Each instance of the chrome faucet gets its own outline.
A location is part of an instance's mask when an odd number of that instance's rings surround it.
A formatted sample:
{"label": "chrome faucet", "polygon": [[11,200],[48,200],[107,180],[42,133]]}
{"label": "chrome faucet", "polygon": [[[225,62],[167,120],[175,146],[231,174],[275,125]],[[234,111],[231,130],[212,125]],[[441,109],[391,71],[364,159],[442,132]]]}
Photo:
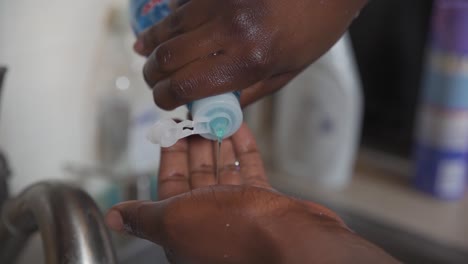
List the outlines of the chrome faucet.
{"label": "chrome faucet", "polygon": [[8,201],[4,206],[1,213],[0,228],[0,263],[14,263],[31,234],[39,230],[42,239],[46,263],[51,264],[76,263],[108,264],[116,263],[115,254],[112,247],[110,237],[100,212],[93,200],[82,190],[62,183],[50,182],[42,182],[29,187],[16,198]]}

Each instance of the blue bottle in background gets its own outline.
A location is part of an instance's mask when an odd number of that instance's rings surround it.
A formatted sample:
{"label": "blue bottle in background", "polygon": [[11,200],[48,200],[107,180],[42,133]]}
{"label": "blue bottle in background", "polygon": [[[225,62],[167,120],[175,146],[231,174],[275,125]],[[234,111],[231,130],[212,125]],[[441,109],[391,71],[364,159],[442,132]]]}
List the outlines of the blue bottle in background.
{"label": "blue bottle in background", "polygon": [[414,187],[441,199],[454,200],[462,198],[466,190],[468,169],[468,0],[436,0],[434,6],[431,37],[428,49],[428,53],[424,79],[424,86],[422,92],[415,141],[415,168]]}

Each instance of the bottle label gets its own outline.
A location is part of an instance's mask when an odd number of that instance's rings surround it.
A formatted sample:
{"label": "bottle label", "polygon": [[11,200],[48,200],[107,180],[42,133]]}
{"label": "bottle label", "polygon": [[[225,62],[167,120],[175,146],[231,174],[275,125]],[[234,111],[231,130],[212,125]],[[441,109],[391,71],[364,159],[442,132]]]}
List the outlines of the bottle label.
{"label": "bottle label", "polygon": [[430,106],[424,106],[419,113],[419,121],[416,133],[418,143],[427,145],[441,149],[468,153],[468,111],[462,111],[452,110]]}
{"label": "bottle label", "polygon": [[426,103],[451,109],[468,109],[468,13],[468,1],[464,0],[436,0],[434,7],[434,15],[432,19],[432,27],[431,34],[422,100]]}
{"label": "bottle label", "polygon": [[434,15],[432,19],[431,46],[432,50],[468,55],[468,1],[464,0],[437,0],[434,5]]}
{"label": "bottle label", "polygon": [[445,199],[457,199],[462,197],[466,187],[468,167],[468,26],[468,0],[435,0],[430,41],[428,53],[428,57],[422,94],[422,107],[418,117],[415,150],[416,168],[415,172],[414,185],[419,189],[432,194],[437,197]]}
{"label": "bottle label", "polygon": [[424,103],[439,107],[443,107],[456,110],[468,110],[468,56],[462,56],[460,55],[437,52],[432,52],[429,55],[429,59],[424,82],[424,88],[422,92],[422,99]]}
{"label": "bottle label", "polygon": [[416,144],[416,153],[417,161],[415,169],[414,185],[419,189],[440,198],[449,200],[462,198],[466,188],[466,177],[468,162],[468,155],[466,152],[462,152],[451,150],[444,150],[423,144]]}
{"label": "bottle label", "polygon": [[153,25],[157,23],[170,14],[169,0],[130,0],[130,11],[132,28],[137,35]]}

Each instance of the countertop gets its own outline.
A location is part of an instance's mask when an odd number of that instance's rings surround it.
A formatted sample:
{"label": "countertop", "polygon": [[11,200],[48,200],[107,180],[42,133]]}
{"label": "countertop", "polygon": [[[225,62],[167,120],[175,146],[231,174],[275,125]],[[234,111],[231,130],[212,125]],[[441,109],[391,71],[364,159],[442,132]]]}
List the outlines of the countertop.
{"label": "countertop", "polygon": [[272,184],[282,191],[325,204],[332,208],[344,208],[349,211],[370,217],[377,221],[402,230],[406,230],[439,244],[464,250],[468,250],[468,197],[460,201],[453,202],[437,200],[411,188],[409,181],[410,167],[408,162],[376,153],[362,151],[357,160],[354,176],[350,184],[344,189],[340,191],[325,190],[321,188],[290,180],[290,177],[285,177],[286,173],[273,170],[269,172]]}

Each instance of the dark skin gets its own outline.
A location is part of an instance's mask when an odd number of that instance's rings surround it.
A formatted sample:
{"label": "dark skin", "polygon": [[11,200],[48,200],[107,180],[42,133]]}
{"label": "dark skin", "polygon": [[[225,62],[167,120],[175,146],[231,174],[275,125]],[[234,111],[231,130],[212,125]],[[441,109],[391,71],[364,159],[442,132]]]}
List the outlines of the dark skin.
{"label": "dark skin", "polygon": [[[232,138],[223,141],[222,156],[223,166],[218,183],[214,173],[214,143],[198,137],[183,139],[174,146],[163,150],[158,181],[160,202],[131,201],[114,206],[106,216],[108,226],[118,232],[129,234],[154,242],[165,248],[172,263],[216,264],[223,263],[299,263],[398,263],[380,249],[353,233],[336,214],[317,204],[286,196],[274,190],[268,182],[263,164],[254,139],[245,124]],[[143,74],[153,92],[155,103],[165,109],[171,109],[197,99],[236,90],[242,90],[241,103],[246,105],[279,89],[329,49],[339,38],[367,0],[185,0],[176,2],[173,14],[141,35],[135,45],[135,50],[148,58]],[[236,160],[240,161],[240,167],[233,166]]]}
{"label": "dark skin", "polygon": [[367,0],[208,0],[185,0],[176,2],[174,12],[165,19],[140,35],[134,47],[139,54],[149,57],[144,69],[144,75],[148,84],[153,90],[154,100],[161,108],[169,110],[201,98],[242,89],[241,103],[245,106],[281,88],[305,68],[327,51],[343,34]]}
{"label": "dark skin", "polygon": [[[352,232],[336,214],[317,204],[286,196],[274,190],[268,183],[263,164],[254,139],[248,128],[244,125],[233,137],[224,141],[222,150],[223,164],[218,185],[215,178],[213,154],[214,146],[213,142],[197,137],[181,140],[174,147],[163,149],[158,183],[160,202],[133,201],[120,204],[112,208],[106,216],[106,221],[109,227],[118,232],[129,234],[157,243],[167,249],[168,257],[172,263],[216,264],[223,263],[276,263],[280,264],[327,263],[398,263],[394,259],[378,248]],[[240,167],[232,166],[237,159],[240,163]]]}

